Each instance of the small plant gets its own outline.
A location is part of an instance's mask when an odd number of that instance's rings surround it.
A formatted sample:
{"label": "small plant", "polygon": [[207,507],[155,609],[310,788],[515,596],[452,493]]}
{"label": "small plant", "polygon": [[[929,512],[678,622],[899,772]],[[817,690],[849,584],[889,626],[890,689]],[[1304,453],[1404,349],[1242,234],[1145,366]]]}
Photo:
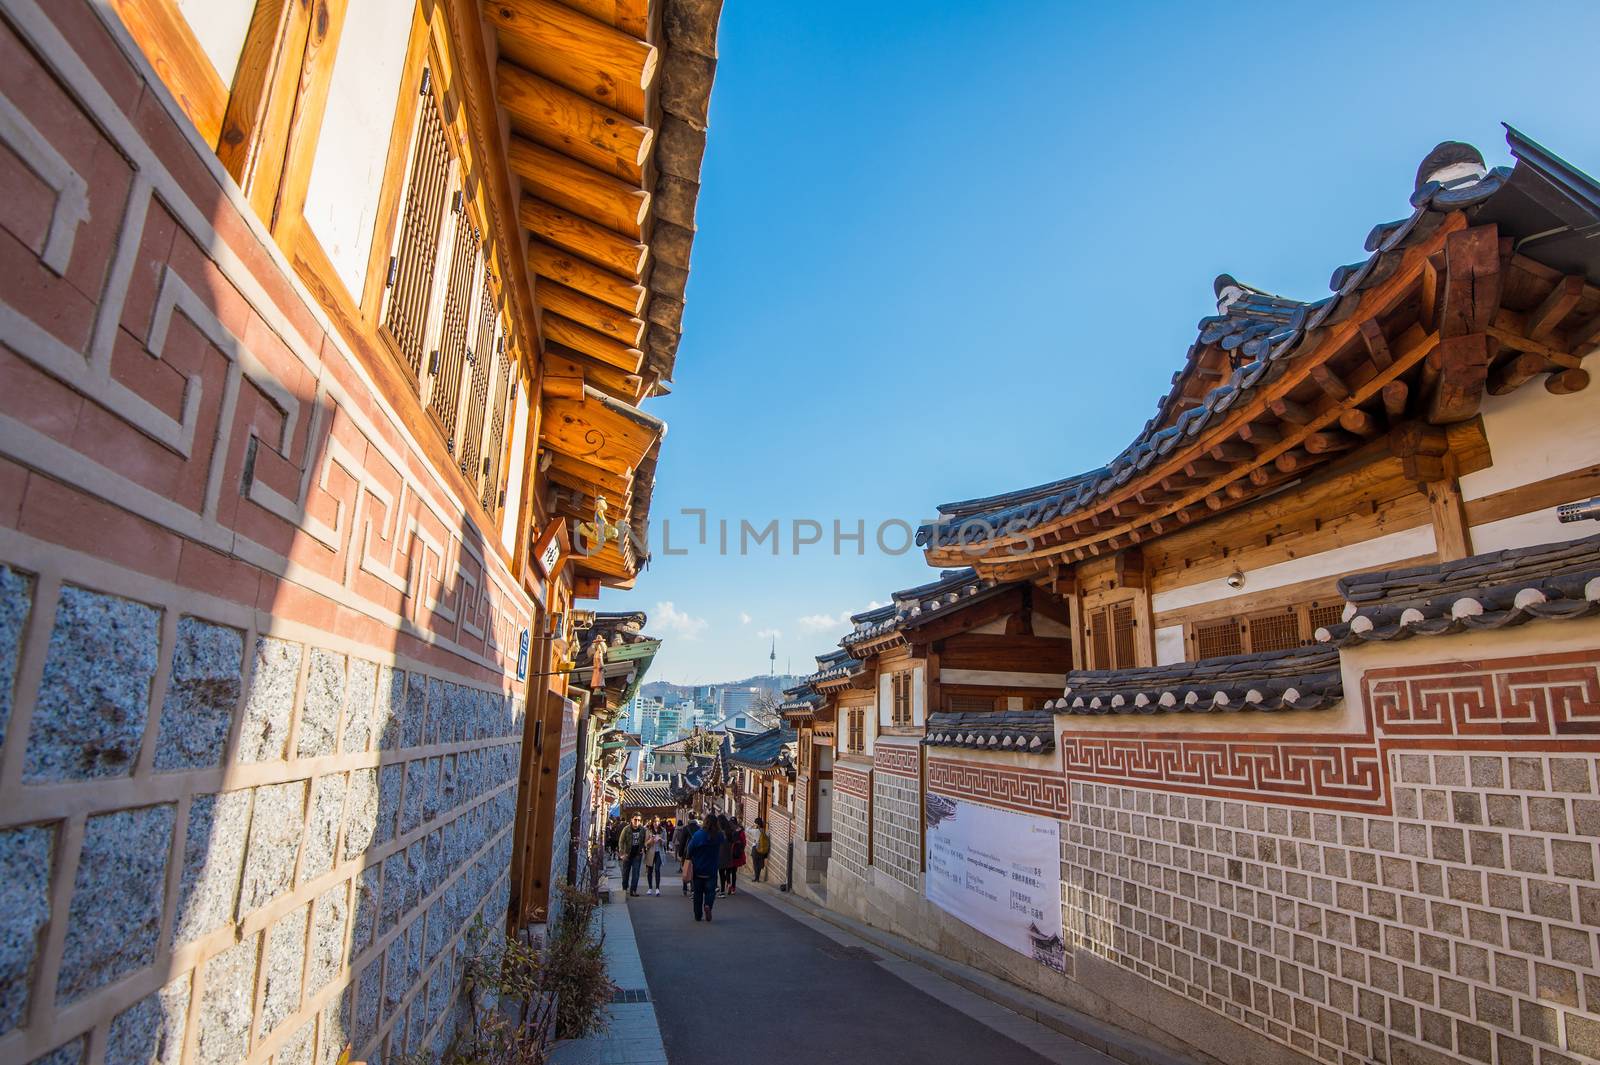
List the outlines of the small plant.
{"label": "small plant", "polygon": [[596,934],[593,927],[598,900],[594,893],[559,884],[561,905],[545,951],[543,988],[556,999],[556,1035],[561,1038],[581,1038],[603,1029],[606,1008],[615,989],[608,976],[603,951],[603,935]]}

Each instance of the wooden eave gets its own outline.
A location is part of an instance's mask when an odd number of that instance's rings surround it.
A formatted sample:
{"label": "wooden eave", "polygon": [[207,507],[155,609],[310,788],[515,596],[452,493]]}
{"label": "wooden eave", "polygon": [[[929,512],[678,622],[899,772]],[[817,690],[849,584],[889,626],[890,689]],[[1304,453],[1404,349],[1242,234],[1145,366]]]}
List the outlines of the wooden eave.
{"label": "wooden eave", "polygon": [[984,575],[1003,580],[1033,577],[1056,565],[1123,549],[1260,498],[1409,417],[1440,426],[1472,417],[1484,392],[1502,393],[1543,374],[1551,392],[1577,391],[1589,381],[1579,362],[1600,336],[1600,291],[1580,278],[1565,278],[1513,251],[1492,225],[1469,227],[1464,212],[1450,212],[1431,236],[1405,251],[1395,271],[1365,292],[1351,314],[1307,337],[1282,376],[1255,389],[1248,402],[1192,441],[1178,448],[1094,503],[1015,535],[986,541],[977,557],[952,544],[927,551],[932,565],[974,564]]}

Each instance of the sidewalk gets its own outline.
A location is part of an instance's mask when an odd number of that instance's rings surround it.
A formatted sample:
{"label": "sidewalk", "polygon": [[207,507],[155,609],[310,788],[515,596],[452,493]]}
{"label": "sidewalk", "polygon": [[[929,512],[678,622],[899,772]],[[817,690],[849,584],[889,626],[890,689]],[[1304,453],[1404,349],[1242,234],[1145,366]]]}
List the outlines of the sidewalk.
{"label": "sidewalk", "polygon": [[603,892],[609,890],[609,900],[598,908],[600,924],[605,937],[603,948],[610,978],[618,989],[610,1009],[608,1028],[597,1036],[557,1043],[550,1059],[552,1065],[667,1065],[668,1060],[637,947],[636,938],[617,866],[609,862]]}

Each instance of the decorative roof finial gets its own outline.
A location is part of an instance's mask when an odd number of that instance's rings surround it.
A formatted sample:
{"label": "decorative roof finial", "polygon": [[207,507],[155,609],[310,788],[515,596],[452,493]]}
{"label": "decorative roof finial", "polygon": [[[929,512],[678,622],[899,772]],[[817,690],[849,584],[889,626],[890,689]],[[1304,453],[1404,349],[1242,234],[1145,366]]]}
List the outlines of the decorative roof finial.
{"label": "decorative roof finial", "polygon": [[1414,193],[1430,182],[1446,183],[1469,177],[1482,177],[1488,172],[1482,154],[1472,145],[1457,141],[1443,141],[1430,151],[1418,168],[1414,186]]}

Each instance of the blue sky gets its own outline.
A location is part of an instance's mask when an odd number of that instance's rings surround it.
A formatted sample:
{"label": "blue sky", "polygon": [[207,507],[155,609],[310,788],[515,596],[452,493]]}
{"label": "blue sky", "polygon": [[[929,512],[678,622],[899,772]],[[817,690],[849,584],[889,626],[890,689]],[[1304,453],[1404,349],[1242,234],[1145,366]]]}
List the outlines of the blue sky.
{"label": "blue sky", "polygon": [[[917,551],[886,555],[872,541],[881,522],[931,517],[935,503],[1021,487],[1094,467],[1121,450],[1148,418],[1212,303],[1211,279],[1220,271],[1289,297],[1320,298],[1335,266],[1358,259],[1369,228],[1405,214],[1416,165],[1440,139],[1474,142],[1493,165],[1510,162],[1499,123],[1504,119],[1590,172],[1600,170],[1599,70],[1600,6],[1592,3],[1306,4],[849,3],[815,0],[803,5],[729,2],[724,11],[694,258],[674,392],[649,407],[670,423],[653,503],[653,565],[631,593],[605,593],[602,609],[644,609],[666,643],[651,676],[682,682],[726,680],[764,670],[771,633],[777,632],[778,670],[808,671],[813,655],[834,647],[847,615],[932,576]],[[739,521],[760,529],[776,518],[782,531],[777,558],[768,540],[739,555]],[[824,542],[791,553],[795,519],[819,521]],[[866,551],[831,544],[834,519],[848,532],[866,522]],[[710,523],[705,547],[685,509],[705,509]],[[718,520],[730,521],[730,554],[718,551]],[[888,526],[888,547],[903,545],[902,526]]]}

